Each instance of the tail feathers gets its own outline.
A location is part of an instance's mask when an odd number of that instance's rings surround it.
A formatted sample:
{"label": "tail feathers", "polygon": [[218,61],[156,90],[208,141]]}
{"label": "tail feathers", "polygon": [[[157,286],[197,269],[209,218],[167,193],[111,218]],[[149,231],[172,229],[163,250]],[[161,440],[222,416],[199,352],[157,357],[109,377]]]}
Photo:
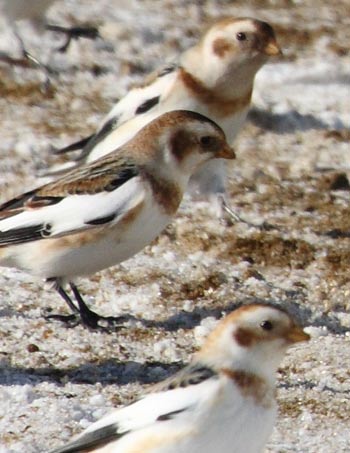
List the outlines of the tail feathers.
{"label": "tail feathers", "polygon": [[21,244],[25,242],[30,242],[38,239],[42,239],[45,235],[45,228],[43,224],[37,224],[39,225],[34,225],[26,227],[21,227],[13,229],[6,231],[0,231],[0,247],[4,247],[17,244]]}
{"label": "tail feathers", "polygon": [[84,137],[84,138],[62,148],[53,148],[52,150],[52,154],[57,155],[61,155],[76,151],[83,149],[92,138],[93,138],[94,134],[89,135],[91,136]]}

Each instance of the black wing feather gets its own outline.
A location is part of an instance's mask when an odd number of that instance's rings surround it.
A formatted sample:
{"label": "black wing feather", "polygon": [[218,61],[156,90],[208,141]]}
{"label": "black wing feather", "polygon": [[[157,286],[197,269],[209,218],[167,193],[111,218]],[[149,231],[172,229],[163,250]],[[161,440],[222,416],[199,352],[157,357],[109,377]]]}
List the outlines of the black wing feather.
{"label": "black wing feather", "polygon": [[87,221],[86,220],[85,224],[90,225],[100,225],[108,223],[114,220],[116,217],[118,213],[113,213],[113,214],[105,216],[106,217],[101,217]]}
{"label": "black wing feather", "polygon": [[198,363],[192,363],[187,366],[178,372],[174,375],[159,384],[155,385],[151,390],[156,391],[161,391],[172,390],[178,388],[185,388],[192,385],[196,385],[201,383],[206,380],[214,377],[218,377],[218,373],[211,368],[205,365]]}
{"label": "black wing feather", "polygon": [[80,150],[86,146],[89,141],[93,138],[95,134],[91,134],[90,136],[85,137],[62,148],[52,150],[53,154],[58,155],[69,153],[71,152]]}
{"label": "black wing feather", "polygon": [[118,427],[116,424],[112,424],[82,435],[81,437],[74,441],[64,446],[50,451],[49,453],[85,453],[96,447],[101,447],[109,443],[118,439],[129,432],[118,433]]}
{"label": "black wing feather", "polygon": [[5,246],[14,245],[22,243],[30,242],[35,240],[42,239],[49,236],[50,232],[50,225],[39,224],[31,226],[15,228],[4,232],[0,232],[0,247]]}
{"label": "black wing feather", "polygon": [[138,114],[144,113],[148,111],[152,108],[159,103],[160,97],[161,96],[157,96],[149,99],[145,101],[140,105],[137,108],[135,112],[136,116]]}
{"label": "black wing feather", "polygon": [[[10,229],[1,232],[1,220],[21,214],[22,211],[39,209],[45,207],[58,203],[63,200],[66,196],[84,194],[96,194],[102,192],[109,192],[118,188],[131,179],[139,174],[141,170],[128,156],[110,156],[110,155],[88,165],[85,165],[68,173],[62,178],[55,182],[50,183],[39,188],[25,193],[0,205],[0,247],[35,241],[41,239],[49,238],[51,234],[52,225],[46,222],[40,221],[31,225],[23,225],[19,222]],[[86,221],[86,225],[96,226],[108,223],[114,220],[117,216],[119,212],[114,212],[109,215],[93,218]]]}
{"label": "black wing feather", "polygon": [[164,414],[160,415],[157,419],[157,421],[167,421],[172,419],[176,417],[176,415],[177,415],[187,410],[189,408],[187,407],[183,407],[185,408],[181,409]]}
{"label": "black wing feather", "polygon": [[10,210],[17,209],[23,207],[24,203],[28,200],[34,195],[35,195],[36,190],[31,190],[12,199],[0,205],[0,219],[1,217],[1,213]]}
{"label": "black wing feather", "polygon": [[91,135],[89,140],[85,144],[79,156],[74,160],[79,161],[84,160],[89,154],[92,149],[99,143],[104,140],[107,135],[117,127],[119,119],[119,117],[113,117],[106,122],[99,131],[92,135]]}
{"label": "black wing feather", "polygon": [[179,66],[176,64],[170,64],[161,69],[158,74],[158,78],[162,77],[166,75],[175,71]]}

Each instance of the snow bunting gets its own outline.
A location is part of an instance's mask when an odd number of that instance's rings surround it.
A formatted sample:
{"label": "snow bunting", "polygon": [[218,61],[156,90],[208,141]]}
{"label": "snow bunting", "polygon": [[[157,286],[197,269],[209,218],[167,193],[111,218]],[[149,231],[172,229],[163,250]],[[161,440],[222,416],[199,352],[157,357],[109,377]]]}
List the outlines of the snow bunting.
{"label": "snow bunting", "polygon": [[[88,309],[72,280],[77,276],[90,274],[121,262],[134,255],[152,241],[165,227],[176,213],[189,179],[199,164],[213,158],[235,158],[234,151],[226,142],[224,133],[213,121],[195,112],[183,111],[173,111],[162,115],[148,124],[132,139],[121,148],[105,157],[70,172],[60,179],[23,194],[0,206],[0,265],[19,268],[50,281],[74,312],[80,313],[82,323],[93,328],[98,326],[99,316]],[[63,287],[68,281],[77,305]]]}
{"label": "snow bunting", "polygon": [[72,39],[77,39],[82,37],[92,39],[100,37],[98,30],[94,27],[86,26],[73,27],[69,28],[55,25],[47,25],[45,16],[48,9],[56,0],[1,0],[0,4],[2,7],[1,9],[7,20],[11,26],[14,34],[19,43],[22,54],[22,60],[13,58],[5,54],[1,55],[1,60],[11,64],[18,64],[23,65],[28,62],[42,69],[46,76],[46,84],[49,84],[49,69],[27,50],[23,40],[18,30],[17,21],[29,20],[35,30],[41,33],[47,29],[58,33],[62,33],[67,37],[65,42],[58,50],[65,51],[68,47]]}
{"label": "snow bunting", "polygon": [[48,8],[57,0],[1,0],[2,8],[1,8],[8,21],[14,30],[17,37],[20,41],[23,47],[23,42],[19,35],[16,23],[22,20],[28,20],[36,30],[42,32],[46,29],[67,35],[67,42],[59,49],[63,51],[67,49],[72,39],[83,37],[91,39],[95,39],[100,36],[98,31],[95,27],[83,26],[77,26],[69,28],[56,25],[47,24],[45,18]]}
{"label": "snow bunting", "polygon": [[116,410],[90,426],[87,430],[65,446],[52,450],[51,453],[77,453],[81,452],[108,453],[256,453],[261,452],[272,430],[276,416],[275,386],[276,372],[287,348],[297,342],[307,341],[310,337],[293,320],[289,314],[279,308],[261,304],[241,306],[220,322],[188,366],[162,383],[155,386],[152,392],[127,406]]}
{"label": "snow bunting", "polygon": [[16,59],[5,54],[1,56],[1,60],[13,64],[22,64],[29,63],[41,69],[45,73],[46,79],[45,84],[48,85],[50,81],[49,78],[48,68],[37,58],[27,50],[17,26],[17,22],[23,20],[28,20],[37,31],[42,32],[45,30],[45,15],[47,10],[55,0],[2,0],[1,5],[2,6],[1,10],[7,19],[20,46],[22,55],[22,59]]}
{"label": "snow bunting", "polygon": [[[175,109],[187,109],[198,112],[210,118],[222,127],[230,144],[233,141],[245,120],[250,104],[255,76],[257,72],[270,57],[281,53],[272,28],[268,23],[249,18],[236,18],[228,17],[218,21],[208,30],[196,45],[186,51],[180,56],[178,65],[167,66],[148,80],[145,84],[130,91],[117,103],[106,117],[95,134],[58,151],[58,154],[82,148],[82,152],[75,163],[69,163],[66,167],[77,165],[83,162],[89,162],[107,154],[128,140],[143,126],[162,113]],[[223,160],[204,163],[191,179],[191,189],[207,196],[215,202],[218,198],[223,200],[225,189],[226,169]]]}

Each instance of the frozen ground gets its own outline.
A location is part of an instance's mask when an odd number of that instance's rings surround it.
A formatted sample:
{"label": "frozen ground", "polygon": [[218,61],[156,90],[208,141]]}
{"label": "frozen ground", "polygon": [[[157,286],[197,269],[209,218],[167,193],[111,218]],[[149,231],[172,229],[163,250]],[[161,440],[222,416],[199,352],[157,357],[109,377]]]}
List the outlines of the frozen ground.
{"label": "frozen ground", "polygon": [[[290,308],[309,327],[313,340],[292,350],[280,368],[278,390],[280,415],[266,452],[349,453],[350,449],[350,209],[349,205],[350,139],[350,1],[326,2],[320,0],[300,1],[212,1],[164,0],[126,1],[119,0],[67,1],[57,3],[49,12],[51,22],[70,24],[84,20],[100,26],[106,42],[79,41],[63,55],[50,51],[59,45],[58,38],[48,33],[38,37],[26,23],[20,28],[31,49],[58,70],[50,94],[40,92],[42,77],[37,70],[14,69],[0,63],[0,187],[1,201],[36,185],[35,172],[49,160],[49,144],[63,145],[90,132],[128,85],[190,45],[210,18],[224,14],[257,16],[274,24],[286,57],[268,66],[258,76],[250,120],[236,143],[238,158],[232,167],[229,189],[232,203],[244,217],[257,224],[266,223],[271,228],[259,229],[242,224],[226,225],[208,217],[205,205],[185,202],[176,220],[154,244],[130,261],[80,282],[82,290],[95,310],[107,314],[131,314],[136,318],[116,333],[91,333],[80,326],[70,330],[57,322],[44,321],[43,314],[48,310],[65,313],[66,307],[56,294],[44,290],[42,283],[19,271],[0,269],[0,453],[42,453],[66,440],[113,407],[131,400],[149,385],[181,367],[219,316],[243,302],[258,300],[278,302]],[[4,20],[0,19],[0,51],[16,52],[14,40]]]}

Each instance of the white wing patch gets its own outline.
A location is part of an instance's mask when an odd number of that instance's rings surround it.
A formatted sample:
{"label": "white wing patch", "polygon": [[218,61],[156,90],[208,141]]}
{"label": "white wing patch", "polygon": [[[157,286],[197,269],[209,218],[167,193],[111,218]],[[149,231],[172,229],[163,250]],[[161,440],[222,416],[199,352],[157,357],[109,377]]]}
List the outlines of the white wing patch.
{"label": "white wing patch", "polygon": [[[76,195],[69,195],[54,205],[41,207],[37,209],[29,209],[0,221],[0,243],[1,241],[1,233],[8,233],[12,231],[15,238],[17,229],[19,234],[25,229],[33,228],[33,240],[39,239],[35,233],[40,226],[43,231],[43,237],[51,237],[60,236],[80,231],[94,227],[97,224],[102,223],[102,219],[115,223],[130,210],[143,201],[146,193],[142,181],[140,177],[134,177],[115,190],[108,192],[101,192],[96,194]],[[25,238],[27,242],[31,238]]]}

